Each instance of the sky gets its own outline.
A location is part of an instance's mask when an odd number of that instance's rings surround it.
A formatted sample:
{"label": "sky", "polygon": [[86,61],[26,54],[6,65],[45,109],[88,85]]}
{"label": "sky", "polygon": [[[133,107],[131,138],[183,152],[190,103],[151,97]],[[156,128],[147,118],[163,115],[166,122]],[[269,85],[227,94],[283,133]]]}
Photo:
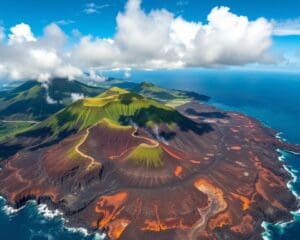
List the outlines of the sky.
{"label": "sky", "polygon": [[211,0],[207,1],[191,0],[78,0],[70,2],[69,0],[12,0],[0,2],[0,79],[11,79],[16,80],[33,78],[45,81],[52,77],[58,76],[72,78],[87,76],[101,80],[100,72],[107,70],[124,70],[128,72],[136,69],[143,70],[190,68],[208,68],[212,69],[227,68],[249,69],[279,71],[300,71],[300,0]]}

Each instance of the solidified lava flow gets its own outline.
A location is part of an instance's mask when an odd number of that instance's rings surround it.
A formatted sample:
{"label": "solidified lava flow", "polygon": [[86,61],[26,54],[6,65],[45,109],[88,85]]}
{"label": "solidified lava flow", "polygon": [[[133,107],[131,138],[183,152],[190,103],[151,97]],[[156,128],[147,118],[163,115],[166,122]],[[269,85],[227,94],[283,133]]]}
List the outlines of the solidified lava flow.
{"label": "solidified lava flow", "polygon": [[[35,199],[63,211],[70,225],[85,227],[91,231],[103,231],[107,233],[107,239],[140,240],[166,239],[170,240],[201,239],[261,239],[262,221],[277,222],[288,221],[292,219],[290,211],[298,209],[298,201],[288,189],[287,184],[291,177],[278,159],[279,155],[277,149],[296,152],[300,152],[300,148],[281,141],[275,137],[273,131],[264,127],[257,121],[238,113],[220,111],[207,105],[191,102],[179,107],[176,114],[181,116],[176,124],[157,121],[154,125],[140,126],[129,121],[125,124],[118,124],[108,118],[104,118],[55,144],[34,150],[23,150],[6,160],[0,173],[1,194],[5,196],[10,204],[20,206],[30,199]],[[94,107],[95,101],[86,106]],[[102,100],[97,100],[97,104],[104,104]]]}

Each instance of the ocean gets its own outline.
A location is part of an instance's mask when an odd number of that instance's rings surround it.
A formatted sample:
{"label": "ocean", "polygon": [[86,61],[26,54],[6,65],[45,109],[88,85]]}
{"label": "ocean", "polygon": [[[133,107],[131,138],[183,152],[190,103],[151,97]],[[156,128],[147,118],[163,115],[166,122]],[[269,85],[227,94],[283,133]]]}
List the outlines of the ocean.
{"label": "ocean", "polygon": [[[243,112],[245,114],[256,118],[264,124],[277,130],[278,136],[287,141],[300,144],[300,74],[290,73],[259,72],[247,71],[221,70],[177,70],[175,71],[135,71],[131,73],[131,80],[136,82],[145,81],[150,81],[162,87],[193,91],[205,94],[211,97],[210,104],[226,110],[231,110]],[[30,202],[27,206],[17,211],[6,207],[4,199],[0,199],[0,239],[7,240],[84,240],[101,239],[103,236],[97,235],[87,236],[84,230],[67,229],[63,227],[63,220],[58,212],[50,212],[43,206],[37,206],[34,202]],[[264,234],[264,239],[283,240],[295,240],[299,239],[300,233],[300,217],[295,213],[295,221],[290,223],[273,225],[265,223],[266,231]],[[285,164],[287,168],[294,176],[294,181],[288,184],[295,194],[300,194],[300,175],[300,156],[283,153],[281,159]],[[119,77],[122,75],[110,71],[109,76],[115,77]]]}

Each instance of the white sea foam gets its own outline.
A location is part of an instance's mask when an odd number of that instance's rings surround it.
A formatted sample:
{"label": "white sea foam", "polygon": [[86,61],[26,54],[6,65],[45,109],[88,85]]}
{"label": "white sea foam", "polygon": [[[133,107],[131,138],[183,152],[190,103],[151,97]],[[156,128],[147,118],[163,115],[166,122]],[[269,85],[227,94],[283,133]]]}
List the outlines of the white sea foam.
{"label": "white sea foam", "polygon": [[[68,227],[64,225],[69,221],[64,218],[63,219],[63,214],[61,211],[57,210],[50,210],[46,204],[37,204],[37,202],[33,200],[29,201],[28,202],[28,203],[32,203],[36,206],[38,214],[42,215],[46,220],[50,220],[56,217],[61,217],[63,225],[64,228],[68,231],[72,233],[79,233],[86,237],[90,235],[93,235],[93,240],[104,240],[107,234],[103,233],[99,233],[89,234],[87,229],[81,227],[77,228],[73,227]],[[0,200],[4,201],[4,205],[5,204],[2,208],[3,212],[4,212],[8,215],[12,215],[16,214],[22,209],[26,207],[26,204],[22,207],[17,209],[10,206],[6,204],[6,200],[4,197],[0,196]],[[54,239],[49,236],[48,239]]]}
{"label": "white sea foam", "polygon": [[85,237],[93,235],[93,240],[104,240],[106,236],[106,234],[104,233],[89,233],[87,229],[82,227],[72,227],[66,226],[66,223],[70,222],[66,219],[62,217],[63,225],[66,230],[72,233],[79,233],[83,235]]}
{"label": "white sea foam", "polygon": [[106,234],[104,233],[98,234],[100,233],[96,233],[93,239],[96,240],[104,240],[106,236]]}
{"label": "white sea foam", "polygon": [[17,213],[22,209],[25,207],[18,208],[17,210],[17,208],[13,208],[13,207],[6,204],[6,199],[4,197],[0,196],[0,201],[1,199],[4,203],[2,204],[4,204],[1,210],[7,215],[9,215],[7,216],[13,215]]}
{"label": "white sea foam", "polygon": [[290,191],[292,192],[295,197],[300,198],[299,194],[297,193],[293,187],[293,184],[297,182],[298,176],[295,174],[299,172],[297,170],[292,168],[285,163],[285,159],[286,157],[285,155],[286,153],[279,149],[276,150],[280,153],[279,160],[279,161],[283,162],[283,166],[286,171],[292,176],[292,178],[291,180],[287,182],[287,186]]}
{"label": "white sea foam", "polygon": [[[297,182],[297,177],[296,173],[298,173],[298,170],[294,169],[290,166],[287,165],[285,161],[286,157],[286,153],[280,149],[276,150],[280,153],[279,160],[279,161],[283,162],[283,166],[285,170],[291,174],[292,178],[291,180],[287,182],[287,186],[288,188],[298,200],[300,197],[293,187],[293,184]],[[273,226],[277,227],[278,230],[282,233],[287,226],[292,223],[295,222],[296,218],[300,218],[300,210],[296,211],[289,212],[293,215],[294,219],[290,221],[286,222],[282,222],[274,224]],[[268,226],[272,224],[265,222],[263,222],[261,226],[264,228],[265,232],[263,232],[262,236],[264,240],[271,240],[272,236],[271,232],[268,227]],[[283,133],[277,133],[275,137],[283,141],[286,141],[286,139],[282,138],[281,135]],[[290,153],[297,155],[299,155],[295,153],[291,152]]]}
{"label": "white sea foam", "polygon": [[4,205],[2,209],[7,215],[13,215],[17,213],[22,209],[23,209],[23,207],[18,209],[12,207],[7,205]]}
{"label": "white sea foam", "polygon": [[263,240],[270,240],[272,239],[272,235],[269,229],[268,230],[268,225],[270,225],[266,222],[264,220],[261,225],[264,229],[266,231],[262,233],[262,236]]}
{"label": "white sea foam", "polygon": [[50,210],[46,204],[40,204],[38,205],[37,206],[37,210],[39,214],[40,214],[47,219],[52,219],[56,217],[63,216],[63,213],[58,210]]}
{"label": "white sea foam", "polygon": [[278,132],[275,136],[276,138],[284,142],[288,141],[283,137],[282,138],[283,133],[282,132]]}
{"label": "white sea foam", "polygon": [[64,228],[68,231],[72,233],[79,233],[83,235],[85,237],[92,235],[94,235],[93,238],[93,240],[104,240],[106,236],[106,234],[105,233],[101,233],[89,234],[87,229],[81,227],[79,228],[68,227],[64,226]]}
{"label": "white sea foam", "polygon": [[68,231],[72,233],[80,233],[85,236],[86,236],[90,235],[88,234],[88,230],[84,228],[80,227],[78,228],[68,227],[64,226],[64,228]]}

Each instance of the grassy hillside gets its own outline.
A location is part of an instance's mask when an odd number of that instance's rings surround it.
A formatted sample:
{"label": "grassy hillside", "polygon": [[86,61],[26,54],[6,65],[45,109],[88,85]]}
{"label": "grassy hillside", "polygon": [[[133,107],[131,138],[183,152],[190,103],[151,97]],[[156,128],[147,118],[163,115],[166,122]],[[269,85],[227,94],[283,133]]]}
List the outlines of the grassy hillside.
{"label": "grassy hillside", "polygon": [[136,124],[140,126],[147,126],[151,127],[155,124],[162,123],[168,124],[171,126],[175,124],[180,125],[185,125],[188,121],[187,128],[191,127],[190,122],[184,117],[172,108],[164,105],[154,100],[146,98],[140,95],[118,88],[114,87],[97,96],[98,97],[81,99],[60,111],[45,121],[37,125],[32,129],[23,134],[30,136],[39,136],[43,134],[50,136],[64,136],[69,134],[86,128],[95,124],[103,119],[108,119],[120,125],[129,125]]}
{"label": "grassy hillside", "polygon": [[162,167],[164,163],[163,160],[163,150],[160,146],[154,147],[149,146],[145,144],[141,144],[135,148],[127,157],[127,159],[137,165],[143,165],[148,168],[155,168]]}
{"label": "grassy hillside", "polygon": [[131,90],[134,92],[142,95],[165,103],[170,106],[175,107],[183,104],[192,100],[205,101],[209,100],[209,97],[192,92],[191,92],[169,89],[162,88],[151,83],[147,82],[143,82]]}
{"label": "grassy hillside", "polygon": [[34,125],[34,123],[26,122],[0,122],[0,141],[3,141],[18,133],[22,132]]}
{"label": "grassy hillside", "polygon": [[100,83],[99,86],[106,88],[117,87],[128,90],[131,90],[138,86],[138,83],[136,83],[124,80],[124,79],[109,78],[105,81]]}
{"label": "grassy hillside", "polygon": [[95,96],[104,90],[101,88],[91,87],[76,81],[69,81],[65,79],[53,79],[48,85],[48,90],[40,83],[36,81],[28,81],[16,88],[9,91],[0,93],[0,119],[21,120],[42,120],[73,102],[72,95],[73,94],[84,96]]}

